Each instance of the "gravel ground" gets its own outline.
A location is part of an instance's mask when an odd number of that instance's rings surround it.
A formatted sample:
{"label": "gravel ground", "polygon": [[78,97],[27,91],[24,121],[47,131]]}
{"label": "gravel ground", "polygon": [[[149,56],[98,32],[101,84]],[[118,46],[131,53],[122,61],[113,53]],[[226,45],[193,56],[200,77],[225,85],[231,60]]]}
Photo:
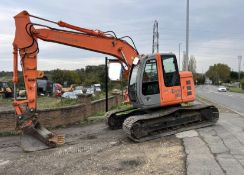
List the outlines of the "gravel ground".
{"label": "gravel ground", "polygon": [[[52,149],[29,153],[24,153],[19,146],[19,137],[15,136],[7,137],[0,137],[0,174],[84,174],[93,175],[104,174],[108,175],[119,174],[156,174],[170,174],[174,175],[183,174],[208,174],[212,172],[216,173],[216,168],[219,168],[218,162],[215,158],[216,153],[209,151],[208,145],[216,144],[211,140],[204,140],[205,136],[212,137],[211,134],[204,134],[210,129],[215,127],[209,127],[184,133],[178,135],[179,138],[172,136],[167,137],[142,143],[135,143],[129,140],[121,130],[110,131],[104,123],[98,123],[85,126],[73,126],[68,128],[58,129],[53,131],[61,134],[65,134],[66,138],[66,144],[60,147]],[[236,121],[235,117],[232,117],[231,111],[216,104],[221,114],[221,118],[220,122],[221,127],[225,127],[226,122]],[[223,163],[224,170],[218,170],[222,172],[230,171],[231,164]],[[218,146],[216,149],[218,154],[222,147]],[[238,151],[243,150],[241,145]],[[240,167],[238,172],[243,172]],[[206,162],[206,157],[210,160]],[[206,164],[205,168],[200,168]],[[229,135],[229,132],[224,133]],[[213,168],[207,168],[211,166]]]}
{"label": "gravel ground", "polygon": [[106,127],[104,123],[99,123],[81,127],[75,126],[56,130],[56,132],[66,134],[66,144],[60,147],[52,149],[29,153],[24,153],[18,145],[19,144],[19,140],[17,136],[7,137],[0,137],[0,174],[83,174],[90,174],[88,175],[103,174],[109,175],[118,174],[172,174],[176,175],[185,174],[185,155],[181,140],[173,136],[142,143],[134,143],[125,136],[122,130],[111,131]]}

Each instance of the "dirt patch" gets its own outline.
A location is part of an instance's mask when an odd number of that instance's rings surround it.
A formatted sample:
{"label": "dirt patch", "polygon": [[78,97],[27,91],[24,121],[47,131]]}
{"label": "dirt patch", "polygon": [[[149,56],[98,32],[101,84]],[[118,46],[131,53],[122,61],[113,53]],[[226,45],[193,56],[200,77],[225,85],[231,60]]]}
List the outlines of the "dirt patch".
{"label": "dirt patch", "polygon": [[95,135],[87,135],[87,139],[96,139],[98,137]]}
{"label": "dirt patch", "polygon": [[[37,152],[31,153],[23,153],[21,149],[16,144],[18,137],[4,137],[0,138],[0,170],[0,174],[89,174],[87,175],[102,174],[110,175],[117,174],[129,174],[133,175],[142,174],[172,174],[176,175],[181,174],[185,174],[184,165],[184,151],[180,140],[172,136],[142,143],[135,143],[129,140],[125,135],[122,130],[110,130],[102,123],[81,127],[76,126],[68,128],[55,130],[56,132],[66,134],[66,144],[61,147]],[[5,146],[1,146],[4,141]],[[13,146],[6,146],[8,144]]]}
{"label": "dirt patch", "polygon": [[145,162],[142,157],[137,157],[136,159],[124,160],[123,159],[120,163],[121,166],[127,168],[131,168],[136,167],[142,164],[145,164]]}

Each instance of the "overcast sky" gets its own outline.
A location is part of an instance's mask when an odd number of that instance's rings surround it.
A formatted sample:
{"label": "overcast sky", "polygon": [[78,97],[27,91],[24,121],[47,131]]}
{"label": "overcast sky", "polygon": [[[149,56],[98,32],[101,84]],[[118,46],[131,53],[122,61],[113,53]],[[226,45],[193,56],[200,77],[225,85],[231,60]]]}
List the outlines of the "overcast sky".
{"label": "overcast sky", "polygon": [[[39,0],[1,0],[0,7],[0,71],[5,70],[12,71],[12,44],[15,29],[13,16],[23,10],[27,10],[31,14],[57,21],[62,20],[78,26],[105,31],[112,30],[119,36],[128,35],[132,37],[140,53],[143,54],[151,53],[152,47],[152,37],[153,23],[155,19],[159,21],[159,44],[160,52],[173,52],[178,56],[178,45],[182,42],[182,50],[185,50],[185,36],[186,0],[91,0],[87,1],[83,0],[51,0],[47,1]],[[189,53],[196,57],[198,72],[205,72],[209,66],[215,63],[224,63],[229,65],[233,70],[237,70],[238,63],[237,56],[244,55],[244,0],[190,0],[190,34]],[[39,41],[40,45],[40,52],[38,56],[38,68],[41,70],[47,70],[59,68],[64,69],[75,69],[91,65],[103,64],[105,55],[48,42]],[[32,20],[38,22],[44,24],[40,21]]]}

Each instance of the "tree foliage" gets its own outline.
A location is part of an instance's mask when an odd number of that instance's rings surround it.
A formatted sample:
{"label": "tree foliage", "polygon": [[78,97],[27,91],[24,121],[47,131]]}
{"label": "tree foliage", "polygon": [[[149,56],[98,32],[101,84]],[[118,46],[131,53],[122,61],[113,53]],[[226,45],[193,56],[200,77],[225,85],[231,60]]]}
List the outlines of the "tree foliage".
{"label": "tree foliage", "polygon": [[194,75],[196,72],[196,60],[194,56],[192,54],[191,56],[188,63],[188,70],[192,72]]}
{"label": "tree foliage", "polygon": [[244,91],[244,79],[242,79],[241,81],[240,79],[241,87]]}
{"label": "tree foliage", "polygon": [[214,84],[218,84],[222,82],[227,82],[230,78],[230,76],[231,70],[229,66],[225,64],[217,63],[219,64],[214,64],[214,65],[209,67],[208,71],[206,73],[207,76],[212,80]]}
{"label": "tree foliage", "polygon": [[[230,75],[230,79],[233,81],[238,81],[239,73],[239,72],[231,71]],[[240,72],[240,77],[242,80],[244,77],[244,72]]]}
{"label": "tree foliage", "polygon": [[86,86],[87,86],[98,83],[103,85],[105,81],[105,67],[104,65],[100,65],[98,66],[86,66],[86,68],[83,68],[75,70],[62,70],[58,69],[54,70],[49,73],[51,77],[52,81],[57,83],[64,84],[66,81],[68,86],[72,84],[80,84]]}
{"label": "tree foliage", "polygon": [[204,84],[206,79],[204,74],[194,73],[193,75],[194,81],[197,85],[202,84]]}
{"label": "tree foliage", "polygon": [[194,56],[192,54],[189,59],[189,60],[187,59],[185,51],[183,54],[182,69],[184,71],[189,70],[187,71],[191,71],[194,75],[196,72],[196,60]]}
{"label": "tree foliage", "polygon": [[52,81],[56,82],[57,83],[64,84],[64,82],[67,82],[67,85],[76,84],[80,84],[81,82],[80,76],[79,76],[78,72],[69,70],[63,70],[57,69],[52,71],[51,76]]}
{"label": "tree foliage", "polygon": [[89,85],[97,83],[101,83],[103,86],[103,83],[105,79],[105,65],[100,65],[98,66],[86,66],[85,71],[85,76],[86,78],[84,82],[82,82],[86,85]]}
{"label": "tree foliage", "polygon": [[[57,69],[49,71],[45,71],[44,74],[48,79],[53,81],[55,83],[59,83],[63,85],[66,84],[67,81],[67,86],[74,84],[86,86],[89,86],[93,84],[101,84],[102,89],[104,89],[105,85],[105,65],[91,66],[91,65],[81,69],[73,70],[65,70]],[[12,72],[10,72],[0,71],[0,81],[12,81]],[[112,81],[109,81],[108,84],[109,89],[118,88],[116,89],[121,88],[121,82],[117,81],[116,82]],[[24,87],[24,82],[22,72],[18,72],[19,81],[18,88],[23,89]],[[122,83],[123,87],[127,84],[127,80],[124,78]]]}

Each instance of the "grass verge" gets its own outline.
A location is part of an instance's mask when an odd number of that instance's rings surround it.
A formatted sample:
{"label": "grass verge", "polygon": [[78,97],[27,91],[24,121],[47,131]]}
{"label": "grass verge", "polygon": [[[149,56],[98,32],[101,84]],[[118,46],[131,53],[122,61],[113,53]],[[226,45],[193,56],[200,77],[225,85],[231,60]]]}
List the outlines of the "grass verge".
{"label": "grass verge", "polygon": [[[100,112],[98,112],[92,116],[88,117],[87,120],[83,121],[80,122],[81,125],[85,125],[94,123],[103,121],[105,120],[105,116],[106,112],[104,111]],[[122,104],[121,105],[115,106],[110,109],[110,111],[113,110],[117,109],[117,110],[130,108],[131,106],[132,105]]]}
{"label": "grass verge", "polygon": [[19,132],[2,132],[1,134],[0,132],[0,137],[11,136],[16,136],[20,134]]}
{"label": "grass verge", "polygon": [[[38,109],[48,109],[52,108],[61,107],[71,106],[79,103],[78,100],[74,99],[68,99],[53,97],[38,97],[37,99],[37,103]],[[0,106],[12,106],[12,104],[13,100],[11,98],[5,99],[0,98]]]}
{"label": "grass verge", "polygon": [[229,87],[229,91],[232,92],[240,93],[244,93],[244,90],[240,88],[234,87]]}

